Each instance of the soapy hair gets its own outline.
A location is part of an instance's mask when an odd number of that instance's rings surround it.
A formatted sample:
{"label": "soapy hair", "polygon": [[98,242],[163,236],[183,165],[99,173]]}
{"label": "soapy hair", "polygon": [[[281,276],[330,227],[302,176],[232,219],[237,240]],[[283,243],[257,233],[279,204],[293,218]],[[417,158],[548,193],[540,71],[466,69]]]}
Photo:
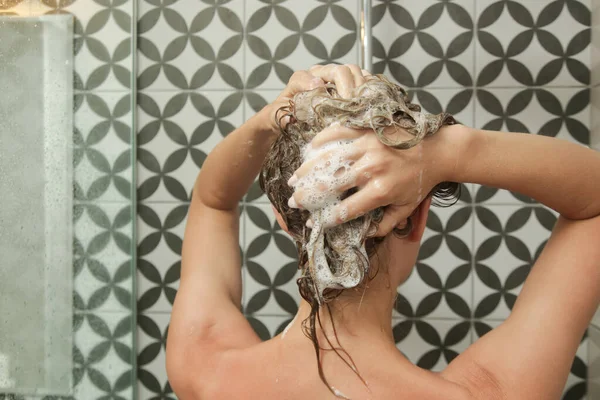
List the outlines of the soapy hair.
{"label": "soapy hair", "polygon": [[[316,331],[317,323],[322,327],[319,309],[327,306],[332,324],[330,304],[344,289],[328,287],[320,290],[311,264],[309,244],[312,230],[305,225],[311,215],[309,211],[288,207],[288,200],[295,190],[286,183],[303,162],[303,149],[320,132],[332,124],[337,123],[350,128],[370,130],[364,134],[375,134],[383,144],[400,150],[413,148],[427,137],[435,134],[442,126],[456,124],[455,118],[446,113],[433,115],[422,112],[420,106],[411,102],[405,90],[382,75],[368,76],[363,86],[354,89],[353,98],[345,99],[340,97],[334,84],[329,83],[324,87],[296,94],[289,104],[279,109],[276,116],[281,133],[273,144],[264,162],[260,175],[260,185],[275,208],[280,214],[297,246],[301,276],[297,281],[302,298],[311,306],[311,314],[302,324],[304,333],[313,343],[316,352],[320,377],[334,395],[339,396],[324,376],[321,363],[320,346]],[[328,266],[334,276],[360,274],[359,285],[375,277],[376,271],[371,271],[369,261],[384,238],[370,237],[385,214],[385,207],[380,207],[358,218],[319,232],[324,238],[323,243]],[[433,197],[434,205],[452,205],[460,195],[460,184],[451,182],[437,184],[429,194]],[[337,341],[337,348],[325,334],[325,339],[332,350],[362,379],[352,359]],[[412,136],[409,140],[394,140],[387,135],[391,127],[401,128]],[[407,236],[413,228],[410,217],[405,229],[395,229],[392,233],[398,236]],[[358,237],[362,248],[348,249],[348,237]],[[356,192],[356,187],[344,193],[342,199]],[[356,256],[349,264],[347,255],[349,251]]]}

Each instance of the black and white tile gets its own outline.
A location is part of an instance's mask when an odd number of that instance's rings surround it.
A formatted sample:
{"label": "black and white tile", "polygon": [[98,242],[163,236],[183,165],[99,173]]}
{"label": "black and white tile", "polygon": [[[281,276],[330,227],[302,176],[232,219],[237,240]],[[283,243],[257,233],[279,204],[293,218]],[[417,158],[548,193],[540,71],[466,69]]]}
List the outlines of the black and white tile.
{"label": "black and white tile", "polygon": [[[319,63],[358,62],[359,0],[275,0],[170,0],[139,0],[138,73],[138,252],[140,367],[140,399],[174,399],[164,368],[164,344],[173,298],[178,286],[184,215],[195,179],[207,154],[226,135],[275,98],[293,71]],[[511,1],[507,0],[374,0],[374,72],[384,73],[408,89],[411,98],[432,114],[446,111],[454,114],[461,123],[479,128],[536,133],[566,139],[586,146],[590,141],[590,2],[586,0]],[[549,235],[556,216],[522,195],[470,184],[464,186],[461,201],[449,209],[433,208],[418,266],[400,290],[393,326],[398,346],[414,363],[438,371],[482,334],[506,318],[531,265]],[[278,227],[267,199],[255,183],[241,204],[240,245],[243,258],[243,309],[254,330],[265,340],[284,330],[299,302],[296,284],[295,246]],[[581,353],[576,360],[565,392],[565,400],[585,399],[583,369],[587,359]],[[584,352],[588,343],[584,339],[580,352]]]}
{"label": "black and white tile", "polygon": [[251,205],[244,205],[245,242],[244,259],[244,310],[247,315],[295,315],[297,311],[299,302],[296,280],[299,276],[297,261],[297,253],[296,246],[290,238],[279,226],[270,205],[261,204]]}
{"label": "black and white tile", "polygon": [[416,265],[407,281],[398,288],[399,293],[395,310],[400,316],[411,318],[469,318],[472,311],[473,282],[472,269],[472,255],[471,251],[473,239],[473,210],[471,206],[457,207],[451,208],[434,208],[430,211],[425,232]]}
{"label": "black and white tile", "polygon": [[469,321],[461,320],[407,319],[409,320],[393,320],[393,332],[397,347],[410,361],[422,368],[438,372],[447,367],[449,363],[468,347],[471,343],[471,325]]}
{"label": "black and white tile", "polygon": [[392,77],[400,84],[406,87],[448,87],[473,86],[474,78],[474,55],[475,0],[444,1],[424,0],[417,2],[406,0],[395,1],[391,0],[380,0],[373,3],[373,31],[374,37],[373,58],[373,70],[377,73],[383,73]]}
{"label": "black and white tile", "polygon": [[476,52],[477,86],[515,87],[522,86],[575,86],[588,85],[590,81],[590,27],[591,17],[589,1],[563,0],[545,1],[477,0],[477,41]]}
{"label": "black and white tile", "polygon": [[243,93],[238,91],[218,92],[174,92],[138,93],[138,197],[139,201],[189,201],[195,179],[207,155],[221,139],[243,123]]}
{"label": "black and white tile", "polygon": [[74,185],[74,196],[77,201],[125,202],[131,200],[132,182],[132,161],[131,108],[132,96],[127,92],[120,91],[116,92],[80,92],[74,97],[75,121],[73,159],[75,180]]}
{"label": "black and white tile", "polygon": [[243,67],[245,71],[245,87],[249,89],[276,89],[283,88],[295,70],[306,69],[315,64],[328,63],[358,63],[357,30],[357,20],[358,2],[354,0],[320,1],[314,0],[292,1],[288,0],[278,1],[258,0],[260,1],[246,1],[246,37],[247,49]]}
{"label": "black and white tile", "polygon": [[525,280],[544,247],[557,220],[556,213],[543,206],[475,206],[476,222],[474,228],[474,270],[475,271],[473,313],[474,318],[504,319],[509,315]]}
{"label": "black and white tile", "polygon": [[189,205],[183,204],[158,203],[151,206],[144,204],[138,204],[138,259],[137,272],[138,300],[137,306],[138,312],[170,312],[172,307],[179,284],[181,264],[181,252],[185,222]]}

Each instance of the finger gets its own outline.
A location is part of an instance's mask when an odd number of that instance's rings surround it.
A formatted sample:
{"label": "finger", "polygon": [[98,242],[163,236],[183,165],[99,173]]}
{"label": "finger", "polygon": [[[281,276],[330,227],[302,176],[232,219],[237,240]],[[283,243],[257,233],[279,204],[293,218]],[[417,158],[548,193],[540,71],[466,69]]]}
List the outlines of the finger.
{"label": "finger", "polygon": [[390,203],[386,192],[371,181],[361,190],[345,199],[337,206],[333,210],[331,219],[324,224],[326,228],[330,227],[352,220],[361,216],[372,210]]}
{"label": "finger", "polygon": [[[359,159],[364,153],[365,150],[351,144],[349,144],[336,149],[326,151],[304,162],[294,173],[288,182],[288,184],[292,186],[301,179],[302,179],[309,173],[319,168],[319,174],[326,174],[332,166],[352,163]],[[334,173],[337,171],[332,171],[330,172]]]}
{"label": "finger", "polygon": [[347,66],[351,71],[353,75],[354,79],[354,83],[355,87],[359,87],[363,85],[366,81],[365,77],[363,76],[361,68],[356,65],[349,64]]}
{"label": "finger", "polygon": [[361,70],[363,76],[366,77],[372,76],[372,75],[369,71],[362,69],[364,70]]}
{"label": "finger", "polygon": [[386,208],[384,214],[383,219],[379,223],[376,231],[373,236],[376,237],[382,237],[387,235],[391,232],[396,228],[405,228],[407,224],[407,220],[410,215],[412,210],[410,206],[401,206],[391,205]]}
{"label": "finger", "polygon": [[336,88],[341,97],[348,98],[352,96],[352,92],[355,86],[354,81],[354,77],[351,70],[347,66],[333,64],[311,71],[312,74],[319,77],[327,82],[333,82],[336,86]]}
{"label": "finger", "polygon": [[320,86],[325,86],[325,82],[320,78],[312,74],[308,71],[301,70],[294,73],[290,79],[287,86],[282,95],[286,97],[293,97],[297,93],[309,90],[312,90]]}
{"label": "finger", "polygon": [[315,136],[311,142],[311,146],[315,149],[319,148],[325,144],[330,142],[342,140],[353,140],[359,138],[366,133],[366,130],[360,130],[354,129],[339,125],[335,125],[327,128],[320,132]]}

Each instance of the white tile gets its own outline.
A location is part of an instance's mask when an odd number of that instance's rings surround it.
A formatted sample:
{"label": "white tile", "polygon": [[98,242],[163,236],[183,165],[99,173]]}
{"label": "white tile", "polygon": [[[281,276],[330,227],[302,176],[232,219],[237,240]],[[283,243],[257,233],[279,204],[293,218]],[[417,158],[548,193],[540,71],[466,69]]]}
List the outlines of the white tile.
{"label": "white tile", "polygon": [[139,399],[149,400],[153,398],[176,399],[174,394],[168,383],[166,368],[166,345],[167,333],[170,320],[170,315],[165,313],[147,313],[138,315],[137,340],[137,370],[138,377],[137,386]]}
{"label": "white tile", "polygon": [[600,84],[600,0],[591,0],[592,12],[591,35],[591,84],[596,85]]}
{"label": "white tile", "polygon": [[247,318],[250,324],[261,339],[266,340],[270,339],[280,334],[293,320],[293,316],[249,316]]}
{"label": "white tile", "polygon": [[473,89],[426,89],[420,89],[410,90],[409,94],[413,96],[412,101],[422,106],[424,111],[434,114],[445,112],[451,113],[459,123],[469,126],[473,126],[475,117],[475,113],[474,109],[476,100]]}
{"label": "white tile", "polygon": [[[437,77],[426,85],[433,87],[459,87],[466,83],[469,87],[473,80],[474,50],[474,41],[470,28],[474,23],[475,2],[471,0],[462,0],[444,4],[444,10],[435,22],[431,20],[434,7],[442,7],[442,4],[429,0],[417,2],[403,0],[387,4],[375,4],[374,15],[384,14],[381,19],[374,21],[373,33],[375,38],[374,59],[374,71],[390,75],[402,85],[410,87],[423,86],[422,72],[442,59],[429,53],[422,45],[433,39],[438,43],[426,45],[431,52],[434,46],[439,47],[446,56],[451,43],[461,35],[460,42],[469,41],[465,50],[449,59],[453,63],[457,63],[469,74],[459,82],[450,74],[447,66],[443,67]],[[461,22],[464,26],[459,25],[454,19],[459,9],[469,19]],[[411,26],[415,27],[420,33],[412,39]],[[388,61],[382,61],[384,55]],[[453,11],[448,11],[451,5]]]}
{"label": "white tile", "polygon": [[214,147],[231,131],[243,123],[242,92],[224,91],[213,92],[191,93],[166,92],[142,94],[138,97],[142,103],[138,103],[138,144],[138,198],[145,201],[188,201],[202,164]]}
{"label": "white tile", "polygon": [[75,269],[74,284],[76,307],[103,312],[124,312],[132,308],[132,259],[130,251],[132,236],[132,209],[130,204],[124,203],[120,204],[111,203],[109,204],[76,204],[74,210],[76,217],[74,224],[75,234],[74,251]]}
{"label": "white tile", "polygon": [[75,129],[73,154],[74,158],[74,177],[76,185],[76,200],[92,200],[106,202],[119,202],[128,201],[131,195],[131,187],[133,176],[131,157],[132,138],[131,131],[131,97],[128,92],[119,91],[107,93],[83,93],[75,95]]}
{"label": "white tile", "polygon": [[[527,82],[523,81],[524,77],[515,78],[511,73],[506,62],[501,63],[502,71],[495,79],[491,80],[489,67],[491,63],[501,59],[501,54],[491,54],[492,45],[487,43],[488,37],[486,33],[491,34],[502,46],[502,52],[505,56],[513,45],[521,49],[524,39],[528,45],[518,54],[510,54],[510,59],[525,67],[531,83],[539,82],[540,71],[551,62],[555,60],[560,60],[560,55],[550,53],[546,48],[553,47],[551,43],[560,43],[561,48],[556,50],[564,53],[575,36],[579,33],[586,30],[589,26],[583,24],[573,17],[566,5],[555,20],[543,26],[539,26],[539,16],[551,4],[547,2],[535,1],[518,2],[521,7],[516,7],[517,3],[513,3],[511,11],[505,5],[498,15],[492,13],[498,9],[491,8],[498,2],[491,0],[477,1],[479,29],[476,51],[476,68],[479,75],[478,82],[483,82],[491,87],[524,86]],[[562,70],[547,84],[554,86],[561,86],[586,85],[588,78],[584,76],[578,80],[572,75],[563,61]],[[588,47],[576,54],[570,54],[569,59],[579,63],[587,68],[590,64],[590,51]],[[532,32],[529,23],[536,24],[540,30],[550,35],[543,36],[536,34],[528,36],[527,32]],[[486,25],[493,15],[497,17],[491,25]],[[569,32],[568,35],[559,35],[554,32]],[[518,15],[519,22],[510,14]],[[546,38],[553,35],[552,42]]]}
{"label": "white tile", "polygon": [[593,325],[599,329],[600,329],[600,309],[599,307],[595,314],[592,320],[592,325]]}
{"label": "white tile", "polygon": [[235,0],[214,6],[191,0],[182,0],[169,4],[165,11],[148,1],[140,1],[139,18],[139,27],[140,37],[138,42],[139,68],[139,89],[146,90],[207,89],[215,90],[241,89],[243,84],[243,56],[245,45],[243,41],[243,16],[244,4],[243,0]]}
{"label": "white tile", "polygon": [[[131,315],[127,313],[98,313],[79,315],[77,319],[75,339],[75,361],[84,363],[74,365],[74,370],[83,372],[81,380],[74,388],[75,398],[87,399],[98,398],[107,395],[106,388],[100,385],[108,384],[114,390],[119,381],[119,389],[115,390],[114,395],[125,398],[133,397],[133,373],[131,356],[133,351],[133,325],[134,321]],[[84,357],[80,362],[79,356]]]}
{"label": "white tile", "polygon": [[447,208],[433,208],[430,212],[427,228],[423,237],[417,265],[406,282],[398,288],[398,293],[409,302],[413,312],[419,317],[434,318],[468,318],[472,310],[472,293],[473,277],[471,269],[473,230],[473,216],[471,207],[457,207]]}
{"label": "white tile", "polygon": [[[356,17],[358,4],[356,0],[344,0],[331,4],[325,4],[312,0],[306,0],[302,2],[287,2],[283,5],[267,5],[257,2],[246,2],[246,21],[248,46],[245,59],[245,80],[247,88],[270,89],[283,89],[293,71],[308,68],[313,65],[324,62],[358,63],[357,22]],[[347,48],[339,44],[351,44]],[[300,34],[301,27],[306,30]]]}
{"label": "white tile", "polygon": [[138,205],[138,257],[137,266],[138,310],[146,312],[170,312],[175,293],[179,286],[179,274],[181,259],[181,247],[186,222],[188,205],[180,203],[155,203]]}
{"label": "white tile", "polygon": [[[528,270],[541,250],[542,246],[549,237],[556,214],[545,208],[525,206],[490,206],[476,208],[477,216],[474,229],[476,266],[475,270],[474,293],[475,316],[490,319],[505,319],[510,313],[509,303],[519,294],[523,284],[523,274],[528,274]],[[501,294],[503,290],[507,290],[505,294]]]}
{"label": "white tile", "polygon": [[244,308],[246,313],[260,315],[289,315],[292,310],[283,309],[281,303],[277,301],[276,296],[281,295],[285,296],[284,304],[289,304],[290,298],[298,306],[300,298],[296,281],[299,274],[295,257],[295,246],[290,237],[279,228],[270,205],[262,204],[246,204],[244,208],[245,231],[244,270]]}
{"label": "white tile", "polygon": [[[132,28],[131,17],[133,10],[133,0],[126,0],[117,5],[103,6],[100,2],[78,1],[49,1],[43,2],[38,0],[32,3],[32,15],[39,15],[59,12],[72,14],[75,18],[75,62],[74,67],[77,79],[81,80],[84,88],[88,90],[103,91],[123,90],[130,87],[133,60],[131,56],[132,36]],[[80,88],[76,83],[76,88]]]}
{"label": "white tile", "polygon": [[469,322],[460,320],[428,320],[406,321],[395,320],[393,329],[396,340],[403,338],[397,344],[397,348],[412,362],[423,368],[438,372],[446,368],[451,361],[459,354],[466,350],[471,343],[471,331]]}

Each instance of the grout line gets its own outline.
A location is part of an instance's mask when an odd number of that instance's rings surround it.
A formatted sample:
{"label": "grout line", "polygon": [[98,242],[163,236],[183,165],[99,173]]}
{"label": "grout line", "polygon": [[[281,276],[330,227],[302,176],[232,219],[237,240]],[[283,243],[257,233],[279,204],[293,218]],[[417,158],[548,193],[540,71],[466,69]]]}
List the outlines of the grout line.
{"label": "grout line", "polygon": [[138,113],[137,104],[137,80],[138,72],[137,31],[138,9],[138,0],[132,0],[131,33],[131,55],[132,59],[131,74],[131,129],[130,133],[131,141],[131,170],[133,183],[130,190],[131,207],[132,231],[131,249],[132,265],[132,325],[132,358],[131,362],[132,370],[132,394],[134,399],[139,398],[138,388],[137,359],[139,345],[138,340],[137,302],[139,297],[138,288],[137,270],[138,262],[137,244],[138,240],[137,195],[137,184],[138,180],[137,173],[138,169],[137,162],[137,117]]}
{"label": "grout line", "polygon": [[[246,261],[246,220],[244,196],[241,200],[240,204],[242,211],[242,242],[241,246],[242,250],[242,257],[240,269],[242,284],[242,309],[245,309],[246,305],[247,288],[246,281],[246,267],[245,269]],[[243,93],[246,93],[247,71],[247,32],[246,28],[247,24],[247,0],[243,0],[243,10],[242,15],[243,21],[243,43],[242,47],[243,59],[242,65],[243,75]],[[247,121],[247,96],[243,96],[242,101],[242,121]]]}
{"label": "grout line", "polygon": [[[473,72],[473,82],[474,86],[473,91],[473,107],[472,126],[476,128],[476,121],[478,101],[477,98],[478,92],[478,88],[477,84],[479,75],[479,71],[477,71],[477,54],[478,38],[477,34],[478,30],[478,14],[477,1],[473,0]],[[471,226],[472,235],[471,242],[471,308],[472,317],[474,315],[476,306],[475,303],[475,255],[476,251],[475,244],[475,225],[476,217],[475,213],[477,204],[475,201],[475,190],[471,195],[471,203],[472,211],[471,215],[472,219]],[[475,341],[475,332],[474,334],[473,323],[470,332],[470,341],[472,345]]]}

